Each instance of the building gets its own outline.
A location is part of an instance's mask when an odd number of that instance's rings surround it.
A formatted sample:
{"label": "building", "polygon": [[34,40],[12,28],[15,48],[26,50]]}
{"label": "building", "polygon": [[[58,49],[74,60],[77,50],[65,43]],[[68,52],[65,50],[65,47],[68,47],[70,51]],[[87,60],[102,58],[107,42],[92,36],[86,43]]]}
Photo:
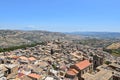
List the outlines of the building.
{"label": "building", "polygon": [[42,78],[39,74],[33,73],[31,73],[27,76],[29,77],[33,80],[42,80]]}
{"label": "building", "polygon": [[68,70],[66,74],[66,77],[73,78],[75,78],[77,76],[79,80],[83,79],[82,78],[81,76],[86,73],[91,72],[93,70],[93,66],[92,63],[89,62],[89,60],[83,60],[85,61],[81,61],[77,63],[74,65],[70,66],[71,69]]}
{"label": "building", "polygon": [[83,75],[82,76],[83,80],[115,80],[113,78],[112,71],[108,70],[102,70],[98,72],[93,75],[88,73],[86,73]]}
{"label": "building", "polygon": [[8,69],[7,72],[9,74],[13,73],[16,74],[18,73],[18,65],[16,64],[5,64],[5,67]]}
{"label": "building", "polygon": [[94,55],[93,58],[93,69],[95,69],[99,66],[102,65],[104,60],[103,57],[96,55]]}
{"label": "building", "polygon": [[75,69],[69,69],[66,73],[65,77],[68,78],[70,78],[74,80],[78,75],[79,72]]}

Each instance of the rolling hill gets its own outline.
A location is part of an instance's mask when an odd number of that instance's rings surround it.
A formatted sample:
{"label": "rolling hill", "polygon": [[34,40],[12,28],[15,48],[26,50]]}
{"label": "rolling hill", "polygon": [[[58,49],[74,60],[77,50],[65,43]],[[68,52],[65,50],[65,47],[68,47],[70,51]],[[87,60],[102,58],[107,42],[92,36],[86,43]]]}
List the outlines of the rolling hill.
{"label": "rolling hill", "polygon": [[79,35],[89,38],[87,37],[91,38],[104,39],[120,39],[120,33],[118,32],[69,32],[71,33],[66,33],[69,34]]}
{"label": "rolling hill", "polygon": [[78,36],[74,36],[62,33],[56,32],[41,31],[26,31],[12,30],[0,30],[0,47],[6,47],[20,45],[34,43],[38,42],[37,43],[44,41],[55,40],[57,39],[66,40],[80,39],[80,37]]}

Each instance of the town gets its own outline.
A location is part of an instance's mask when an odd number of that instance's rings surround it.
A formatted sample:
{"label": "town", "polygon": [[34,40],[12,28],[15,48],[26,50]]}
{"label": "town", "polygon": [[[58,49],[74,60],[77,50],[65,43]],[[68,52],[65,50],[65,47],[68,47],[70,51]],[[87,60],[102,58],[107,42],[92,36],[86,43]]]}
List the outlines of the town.
{"label": "town", "polygon": [[0,0],[0,80],[120,80],[120,0]]}
{"label": "town", "polygon": [[73,43],[72,41],[62,41],[58,39],[56,40],[47,41],[46,44],[42,45],[37,45],[33,47],[28,47],[24,49],[19,49],[7,52],[1,52],[0,55],[0,80],[120,80],[120,57],[115,58],[107,52],[105,52],[100,48],[95,48],[85,45],[87,46],[84,46],[80,44]]}

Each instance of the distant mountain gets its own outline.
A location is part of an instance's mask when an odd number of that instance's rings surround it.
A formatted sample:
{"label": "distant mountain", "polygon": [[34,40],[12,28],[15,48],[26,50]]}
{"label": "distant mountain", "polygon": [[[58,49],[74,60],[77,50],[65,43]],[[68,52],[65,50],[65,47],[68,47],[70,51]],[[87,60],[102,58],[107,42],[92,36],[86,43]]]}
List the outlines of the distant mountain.
{"label": "distant mountain", "polygon": [[120,33],[118,32],[71,32],[66,34],[79,35],[91,38],[106,39],[120,39]]}
{"label": "distant mountain", "polygon": [[14,46],[26,44],[34,43],[38,42],[36,43],[43,41],[55,40],[58,39],[63,40],[67,40],[80,39],[80,37],[78,36],[74,36],[62,33],[56,32],[42,31],[25,31],[11,30],[0,30],[0,47],[5,47]]}

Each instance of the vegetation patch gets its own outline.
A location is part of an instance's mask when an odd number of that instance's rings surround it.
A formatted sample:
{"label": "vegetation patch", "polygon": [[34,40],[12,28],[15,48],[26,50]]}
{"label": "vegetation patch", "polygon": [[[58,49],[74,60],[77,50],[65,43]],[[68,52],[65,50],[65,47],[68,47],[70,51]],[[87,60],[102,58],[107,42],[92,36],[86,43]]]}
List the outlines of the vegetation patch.
{"label": "vegetation patch", "polygon": [[18,49],[26,49],[28,47],[33,47],[37,45],[45,45],[47,43],[44,42],[40,42],[42,43],[35,43],[22,45],[18,46],[14,46],[6,48],[0,48],[0,52],[4,52],[11,51]]}
{"label": "vegetation patch", "polygon": [[105,49],[103,50],[109,53],[114,56],[119,57],[120,57],[120,48],[116,49]]}

